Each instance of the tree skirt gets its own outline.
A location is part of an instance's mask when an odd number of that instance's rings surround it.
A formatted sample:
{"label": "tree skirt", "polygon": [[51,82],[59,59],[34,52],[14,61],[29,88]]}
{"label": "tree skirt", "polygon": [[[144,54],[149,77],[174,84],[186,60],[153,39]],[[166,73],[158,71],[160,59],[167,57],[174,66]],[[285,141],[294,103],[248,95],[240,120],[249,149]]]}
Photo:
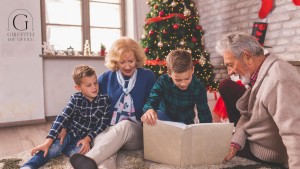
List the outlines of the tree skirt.
{"label": "tree skirt", "polygon": [[[234,157],[231,161],[226,164],[206,165],[202,165],[182,167],[176,167],[157,163],[146,160],[143,159],[143,150],[133,151],[123,151],[119,150],[117,158],[117,168],[120,169],[179,169],[221,169],[219,168],[226,169],[260,169],[258,168],[264,169],[268,168],[277,169],[282,169],[286,167],[279,165],[273,166],[275,165],[257,163],[243,158],[238,157]],[[29,150],[21,153],[7,157],[2,158],[0,161],[0,169],[17,169],[21,166],[31,158]],[[49,161],[45,166],[41,167],[41,169],[73,169],[69,162],[69,157],[62,154],[57,157]]]}

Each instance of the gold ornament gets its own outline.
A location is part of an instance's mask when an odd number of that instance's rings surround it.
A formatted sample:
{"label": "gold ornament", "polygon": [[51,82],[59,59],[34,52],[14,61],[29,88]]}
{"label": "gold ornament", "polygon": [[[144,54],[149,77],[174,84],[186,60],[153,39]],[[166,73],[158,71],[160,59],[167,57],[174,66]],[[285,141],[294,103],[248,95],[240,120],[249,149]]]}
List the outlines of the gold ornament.
{"label": "gold ornament", "polygon": [[204,66],[206,62],[206,58],[202,57],[204,56],[202,55],[199,61],[199,64],[203,67]]}
{"label": "gold ornament", "polygon": [[185,41],[183,40],[181,40],[179,44],[182,46],[186,45],[185,44]]}
{"label": "gold ornament", "polygon": [[159,41],[161,42],[158,42],[157,46],[158,44],[158,47],[162,48],[160,47],[163,47],[163,42]]}
{"label": "gold ornament", "polygon": [[187,17],[191,15],[191,11],[189,9],[185,8],[183,12],[184,16]]}
{"label": "gold ornament", "polygon": [[177,4],[174,0],[171,4],[171,5],[174,9],[177,5]]}
{"label": "gold ornament", "polygon": [[159,74],[163,74],[163,71],[162,71],[160,66]]}
{"label": "gold ornament", "polygon": [[184,5],[184,9],[183,14],[186,18],[187,17],[191,15],[191,10],[186,8],[186,6],[184,2],[181,3]]}
{"label": "gold ornament", "polygon": [[201,39],[201,44],[204,45],[204,34]]}
{"label": "gold ornament", "polygon": [[146,35],[144,34],[140,37],[144,40],[146,37]]}
{"label": "gold ornament", "polygon": [[192,52],[189,47],[187,50],[189,53],[193,53]]}
{"label": "gold ornament", "polygon": [[149,5],[150,3],[150,1],[146,1],[146,4]]}
{"label": "gold ornament", "polygon": [[196,5],[192,2],[191,1],[190,7],[194,7]]}

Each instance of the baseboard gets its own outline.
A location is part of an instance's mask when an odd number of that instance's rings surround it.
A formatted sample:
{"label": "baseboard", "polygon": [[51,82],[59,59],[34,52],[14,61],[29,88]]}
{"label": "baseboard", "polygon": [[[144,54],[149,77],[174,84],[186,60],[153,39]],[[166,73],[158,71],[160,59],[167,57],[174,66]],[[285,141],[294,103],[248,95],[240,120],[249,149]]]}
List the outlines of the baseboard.
{"label": "baseboard", "polygon": [[42,119],[32,120],[25,121],[21,121],[11,122],[0,123],[0,128],[7,127],[19,126],[26,125],[37,124],[44,123],[46,122],[46,118]]}

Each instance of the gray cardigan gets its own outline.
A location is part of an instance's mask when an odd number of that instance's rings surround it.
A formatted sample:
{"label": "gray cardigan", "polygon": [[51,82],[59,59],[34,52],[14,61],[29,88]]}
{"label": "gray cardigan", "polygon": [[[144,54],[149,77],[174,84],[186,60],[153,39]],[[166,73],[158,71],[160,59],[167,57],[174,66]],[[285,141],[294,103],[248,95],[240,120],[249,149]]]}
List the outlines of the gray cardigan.
{"label": "gray cardigan", "polygon": [[237,124],[235,134],[233,135],[232,142],[238,143],[243,149],[247,138],[249,142],[251,151],[255,156],[264,161],[280,163],[288,163],[290,169],[296,168],[300,169],[300,75],[292,65],[280,59],[275,54],[270,54],[263,63],[259,72],[257,80],[253,87],[246,90],[245,94],[238,100],[236,105],[241,114],[241,117]]}

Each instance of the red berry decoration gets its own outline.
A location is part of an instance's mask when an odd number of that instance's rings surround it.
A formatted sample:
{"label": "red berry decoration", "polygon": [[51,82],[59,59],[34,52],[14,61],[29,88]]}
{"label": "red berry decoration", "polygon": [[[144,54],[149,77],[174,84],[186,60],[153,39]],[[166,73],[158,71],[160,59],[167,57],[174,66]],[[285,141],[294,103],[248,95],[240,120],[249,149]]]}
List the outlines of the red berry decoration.
{"label": "red berry decoration", "polygon": [[144,52],[147,53],[149,52],[149,50],[146,46],[146,48],[144,48]]}
{"label": "red berry decoration", "polygon": [[157,5],[154,5],[154,9],[157,9],[158,8]]}
{"label": "red berry decoration", "polygon": [[174,24],[173,27],[174,31],[175,30],[179,29],[179,25],[178,24]]}
{"label": "red berry decoration", "polygon": [[163,34],[167,34],[167,31],[165,30],[163,30]]}
{"label": "red berry decoration", "polygon": [[195,28],[198,30],[202,30],[202,25],[201,27],[200,25]]}
{"label": "red berry decoration", "polygon": [[160,17],[164,16],[164,12],[162,11],[160,11],[159,14],[159,16],[162,16]]}
{"label": "red berry decoration", "polygon": [[150,30],[149,33],[151,36],[154,35],[154,31],[152,30]]}
{"label": "red berry decoration", "polygon": [[194,36],[191,40],[193,41],[191,42],[195,42],[193,43],[197,42],[197,40]]}

